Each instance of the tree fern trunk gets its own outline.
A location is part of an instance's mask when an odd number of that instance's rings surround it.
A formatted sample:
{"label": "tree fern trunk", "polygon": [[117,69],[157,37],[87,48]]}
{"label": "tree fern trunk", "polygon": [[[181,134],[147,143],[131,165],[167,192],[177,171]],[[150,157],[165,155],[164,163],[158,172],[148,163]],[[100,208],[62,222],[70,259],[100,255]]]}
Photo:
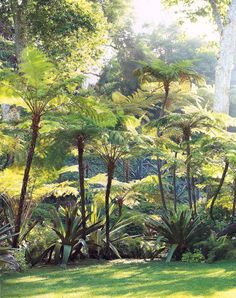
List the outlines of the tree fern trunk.
{"label": "tree fern trunk", "polygon": [[229,162],[227,160],[225,163],[224,171],[223,171],[221,179],[218,187],[212,200],[210,208],[210,216],[213,220],[214,219],[213,214],[213,210],[215,202],[220,192],[222,187],[225,180],[225,178],[227,174],[229,166]]}
{"label": "tree fern trunk", "polygon": [[174,196],[174,210],[177,211],[177,190],[176,181],[176,177],[177,161],[177,154],[179,153],[175,152],[175,157],[173,169],[173,180]]}
{"label": "tree fern trunk", "polygon": [[37,114],[32,116],[32,130],[31,141],[30,146],[28,152],[27,160],[24,173],[23,180],[18,207],[18,211],[16,219],[15,230],[16,236],[14,236],[13,241],[13,246],[14,248],[18,247],[19,238],[19,234],[21,226],[22,220],[22,216],[24,209],[26,193],[27,193],[27,188],[29,180],[30,169],[31,169],[34,153],[39,131],[40,115],[37,115]]}
{"label": "tree fern trunk", "polygon": [[[162,179],[162,174],[161,169],[162,165],[162,161],[157,157],[157,170],[158,176],[159,188],[161,197],[162,205],[165,211],[166,210],[167,210],[165,197],[163,184]],[[164,83],[164,87],[165,93],[164,100],[161,109],[160,116],[158,117],[162,118],[164,116],[165,112],[166,104],[168,99],[169,91],[169,83]],[[161,135],[161,133],[158,129],[157,136],[160,137]]]}
{"label": "tree fern trunk", "polygon": [[124,180],[127,184],[129,181],[129,172],[130,168],[128,167],[130,167],[129,160],[125,160],[123,161],[124,175]]}
{"label": "tree fern trunk", "polygon": [[85,148],[84,136],[82,135],[78,135],[77,140],[78,160],[79,176],[80,192],[81,206],[82,226],[82,236],[85,241],[86,238],[86,204],[85,195],[84,176],[85,171],[84,164],[84,146]]}
{"label": "tree fern trunk", "polygon": [[167,208],[165,198],[164,189],[162,181],[161,165],[161,160],[159,159],[157,159],[157,168],[158,176],[159,188],[161,197],[162,205],[165,211],[166,209],[167,211]]}
{"label": "tree fern trunk", "polygon": [[110,259],[111,255],[110,257],[110,195],[113,177],[114,175],[115,165],[115,161],[111,159],[108,161],[107,168],[107,182],[105,198],[105,204],[106,222],[105,224],[106,228],[106,245],[105,250],[106,258],[109,259]]}
{"label": "tree fern trunk", "polygon": [[187,142],[187,147],[186,152],[187,156],[186,163],[186,170],[187,182],[188,196],[189,206],[191,210],[192,208],[192,194],[191,177],[191,154],[190,141],[190,137],[188,133],[185,137],[185,141]]}
{"label": "tree fern trunk", "polygon": [[234,222],[236,207],[236,177],[234,177],[233,190],[233,201],[232,216],[232,222]]}
{"label": "tree fern trunk", "polygon": [[191,187],[192,197],[194,212],[195,216],[197,213],[197,208],[196,201],[195,186],[195,181],[194,176],[192,176]]}

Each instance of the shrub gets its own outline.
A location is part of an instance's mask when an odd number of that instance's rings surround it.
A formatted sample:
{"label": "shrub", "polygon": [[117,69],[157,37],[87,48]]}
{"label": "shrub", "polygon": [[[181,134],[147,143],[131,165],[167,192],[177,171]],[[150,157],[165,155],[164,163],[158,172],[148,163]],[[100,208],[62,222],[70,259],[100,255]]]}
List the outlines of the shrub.
{"label": "shrub", "polygon": [[131,238],[126,238],[125,241],[122,241],[118,243],[117,248],[122,258],[136,258],[136,259],[140,258],[144,258],[148,257],[148,253],[144,244],[144,242],[141,237],[133,238],[129,237]]}
{"label": "shrub", "polygon": [[45,203],[40,203],[35,209],[32,214],[31,220],[35,221],[34,220],[42,222],[51,222],[52,218],[51,213],[52,215],[53,210],[55,210],[55,208],[53,204]]}
{"label": "shrub", "polygon": [[195,249],[193,253],[191,252],[187,252],[182,255],[182,260],[183,262],[194,263],[201,263],[205,261],[205,257],[204,256],[199,249]]}
{"label": "shrub", "polygon": [[216,233],[212,231],[211,235],[210,236],[207,240],[199,242],[196,246],[199,247],[207,259],[208,264],[209,263],[226,258],[228,253],[233,249],[233,245],[231,241],[225,236],[217,237]]}
{"label": "shrub", "polygon": [[43,224],[37,224],[30,232],[27,236],[26,240],[27,246],[27,256],[29,261],[31,262],[40,256],[45,249],[52,243],[56,241],[57,237],[56,233],[49,227]]}
{"label": "shrub", "polygon": [[19,249],[14,251],[14,255],[15,259],[19,265],[21,271],[26,271],[29,267],[29,266],[26,259],[26,251],[23,247],[22,249]]}

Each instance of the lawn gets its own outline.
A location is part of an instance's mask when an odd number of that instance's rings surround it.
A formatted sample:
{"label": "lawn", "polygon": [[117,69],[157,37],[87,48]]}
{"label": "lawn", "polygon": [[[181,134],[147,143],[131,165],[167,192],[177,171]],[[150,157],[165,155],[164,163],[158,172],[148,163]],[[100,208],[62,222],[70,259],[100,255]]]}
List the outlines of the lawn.
{"label": "lawn", "polygon": [[51,267],[34,268],[25,273],[19,273],[5,274],[1,276],[0,295],[1,298],[14,298],[18,297],[25,298],[59,298],[108,297],[132,297],[143,298],[147,297],[184,298],[196,297],[197,298],[205,297],[216,298],[232,298],[236,297],[236,261],[223,262],[212,264],[196,264],[174,263],[167,264],[160,262],[134,262],[130,263],[124,262],[94,262],[83,262],[79,265],[71,267],[65,270],[59,268]]}

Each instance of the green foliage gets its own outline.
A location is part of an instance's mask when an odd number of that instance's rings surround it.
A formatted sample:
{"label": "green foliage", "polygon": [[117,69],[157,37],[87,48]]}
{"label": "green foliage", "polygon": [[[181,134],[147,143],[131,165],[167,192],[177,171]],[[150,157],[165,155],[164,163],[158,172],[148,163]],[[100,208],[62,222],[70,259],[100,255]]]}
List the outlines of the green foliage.
{"label": "green foliage", "polygon": [[57,236],[55,232],[51,229],[51,227],[44,224],[40,224],[42,225],[36,225],[30,232],[27,236],[26,239],[27,246],[26,257],[27,257],[29,262],[31,262],[39,257],[49,246],[49,245],[57,240]]}
{"label": "green foliage", "polygon": [[216,233],[212,232],[208,239],[204,241],[197,243],[196,246],[200,248],[203,253],[206,257],[207,258],[207,262],[210,263],[226,258],[227,254],[232,250],[233,246],[232,247],[232,242],[225,236],[218,237]]}
{"label": "green foliage", "polygon": [[[79,70],[86,70],[100,57],[103,52],[102,46],[107,40],[109,26],[100,3],[85,0],[75,1],[56,0],[46,1],[40,0],[31,1],[17,3],[12,7],[8,1],[3,1],[0,10],[2,17],[2,33],[6,40],[2,49],[9,48],[8,43],[14,39],[16,32],[22,38],[19,42],[23,44],[37,44],[39,48],[49,55],[51,60],[58,64],[63,75],[72,75]],[[2,58],[9,59],[8,63],[16,64],[14,51],[11,57],[7,58],[5,53]],[[18,21],[14,23],[13,19]]]}
{"label": "green foliage", "polygon": [[163,84],[162,87],[165,88],[165,85],[177,82],[179,82],[182,84],[191,82],[195,80],[195,81],[200,83],[204,81],[201,76],[197,74],[197,72],[193,70],[193,62],[188,60],[178,61],[177,62],[168,64],[163,61],[159,59],[154,59],[148,63],[144,62],[140,62],[141,67],[136,70],[135,74],[140,78],[141,82],[150,81],[157,81]]}
{"label": "green foliage", "polygon": [[28,268],[29,270],[29,266],[26,259],[26,250],[23,248],[19,249],[18,249],[14,251],[14,256],[16,260],[19,265],[21,271],[27,271]]}
{"label": "green foliage", "polygon": [[195,249],[192,254],[192,252],[187,252],[182,255],[182,262],[193,263],[203,263],[205,260],[205,258],[199,249]]}
{"label": "green foliage", "polygon": [[[5,216],[3,210],[0,210],[0,267],[5,266],[7,262],[3,259],[5,258],[1,258],[1,254],[2,255],[9,253],[10,249],[8,242],[10,240],[12,240],[13,235],[14,237],[13,228],[10,223],[6,223]],[[10,262],[9,260],[9,264],[11,264]]]}
{"label": "green foliage", "polygon": [[[49,62],[49,59],[40,51],[33,47],[27,47],[22,53],[22,61],[19,66],[20,74],[9,70],[2,70],[0,73],[0,93],[1,103],[14,104],[27,108],[34,115],[40,115],[44,114],[46,110],[54,108],[60,105],[67,100],[67,96],[65,92],[63,96],[63,90],[70,85],[71,81],[67,80],[63,80],[59,78],[59,74],[53,64]],[[78,78],[74,79],[78,82]]]}
{"label": "green foliage", "polygon": [[55,208],[52,204],[44,203],[40,203],[33,211],[31,218],[32,221],[36,220],[41,222],[45,222],[47,223],[51,222],[52,217],[51,215],[53,211]]}
{"label": "green foliage", "polygon": [[[110,240],[109,247],[113,255],[118,258],[122,258],[119,251],[119,245],[122,241],[126,241],[127,238],[132,238],[127,234],[126,230],[132,222],[132,219],[123,219],[117,220],[116,218],[110,228]],[[105,227],[103,227],[95,231],[89,235],[88,247],[90,256],[96,257],[100,258],[100,257],[105,255],[106,240]],[[90,218],[89,220],[90,224],[94,224],[96,222],[101,222],[104,226],[106,220],[105,215],[102,208],[98,206],[97,202],[93,202],[91,210]],[[115,209],[115,205],[111,205],[109,211],[111,217]]]}
{"label": "green foliage", "polygon": [[[173,255],[174,255],[176,259],[180,260],[183,254],[187,249],[192,247],[199,232],[200,224],[200,218],[196,216],[194,218],[191,210],[187,210],[178,209],[176,213],[171,211],[168,212],[161,215],[159,220],[150,217],[146,222],[147,228],[151,230],[156,236],[158,241],[164,242],[168,250],[167,261],[171,260]],[[162,238],[157,238],[160,236]]]}
{"label": "green foliage", "polygon": [[150,249],[148,250],[143,239],[139,237],[134,237],[136,238],[129,237],[131,238],[126,238],[125,240],[118,243],[117,244],[117,248],[122,258],[127,258],[136,259],[149,258],[151,255],[151,251]]}
{"label": "green foliage", "polygon": [[[55,252],[54,258],[55,264],[59,264],[64,267],[66,266],[69,259],[74,258],[80,253],[83,247],[87,250],[87,245],[85,241],[82,237],[83,233],[81,216],[79,212],[78,206],[69,206],[65,208],[60,207],[59,212],[54,211],[52,221],[53,219],[53,224],[52,229],[60,240],[50,245],[40,257],[35,261],[33,263],[37,262],[44,258],[49,254],[49,262],[51,259],[52,253]],[[87,227],[86,226],[85,235],[88,235],[102,227],[101,222],[97,222]],[[87,216],[86,219],[87,220],[89,216]]]}

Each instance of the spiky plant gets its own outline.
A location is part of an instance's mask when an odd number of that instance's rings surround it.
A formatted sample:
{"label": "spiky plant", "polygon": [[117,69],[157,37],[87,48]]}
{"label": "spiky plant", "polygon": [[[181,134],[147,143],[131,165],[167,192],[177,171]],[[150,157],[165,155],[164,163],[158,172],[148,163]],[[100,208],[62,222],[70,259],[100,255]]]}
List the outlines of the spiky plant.
{"label": "spiky plant", "polygon": [[[38,259],[33,262],[34,264],[47,257],[48,257],[48,262],[50,262],[52,257],[54,251],[54,260],[55,264],[59,264],[65,267],[69,259],[74,259],[81,251],[82,247],[87,247],[86,243],[83,239],[84,230],[82,224],[83,224],[81,215],[79,211],[78,206],[69,206],[65,208],[60,207],[59,212],[55,211],[53,213],[53,224],[52,228],[58,237],[58,241],[50,246]],[[86,227],[85,234],[86,236],[97,230],[101,228],[102,226],[101,222],[97,222]],[[89,216],[87,214],[86,221]]]}
{"label": "spiky plant", "polygon": [[180,260],[182,255],[194,242],[198,234],[200,227],[201,222],[199,217],[193,217],[192,211],[188,210],[177,209],[177,212],[169,211],[165,213],[160,216],[160,220],[149,218],[146,222],[146,226],[153,231],[153,232],[157,237],[162,236],[161,241],[165,243],[168,252],[166,260],[168,263],[172,258],[174,254],[177,260]]}
{"label": "spiky plant", "polygon": [[11,264],[11,261],[7,261],[3,258],[1,256],[2,255],[9,253],[11,248],[8,245],[7,247],[8,241],[11,241],[14,236],[13,232],[12,234],[13,227],[10,223],[6,223],[5,219],[5,215],[2,208],[1,212],[0,210],[0,265],[8,263]]}
{"label": "spiky plant", "polygon": [[[93,202],[91,206],[91,214],[89,218],[89,223],[93,224],[97,222],[101,222],[104,226],[102,228],[95,231],[89,235],[88,247],[90,252],[95,255],[99,258],[101,255],[106,253],[106,231],[104,228],[106,222],[106,218],[104,215],[102,208],[98,207],[96,202]],[[120,254],[116,247],[116,244],[130,236],[123,232],[124,228],[131,224],[131,219],[124,220],[120,219],[114,223],[110,228],[110,239],[109,246],[110,252],[112,252],[116,257],[121,258]],[[111,205],[109,211],[110,217],[115,209],[115,205]]]}

